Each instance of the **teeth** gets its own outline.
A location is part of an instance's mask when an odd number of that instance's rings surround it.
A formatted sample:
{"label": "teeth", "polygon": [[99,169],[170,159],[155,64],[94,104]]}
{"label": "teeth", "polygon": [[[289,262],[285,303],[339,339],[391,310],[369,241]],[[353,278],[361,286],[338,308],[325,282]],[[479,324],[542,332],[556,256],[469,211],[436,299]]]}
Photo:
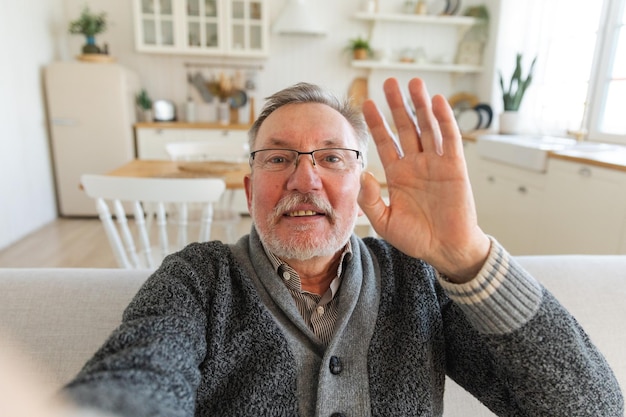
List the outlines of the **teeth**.
{"label": "teeth", "polygon": [[288,214],[291,217],[312,216],[313,216],[317,214],[316,212],[309,210],[298,210],[300,211],[295,211]]}

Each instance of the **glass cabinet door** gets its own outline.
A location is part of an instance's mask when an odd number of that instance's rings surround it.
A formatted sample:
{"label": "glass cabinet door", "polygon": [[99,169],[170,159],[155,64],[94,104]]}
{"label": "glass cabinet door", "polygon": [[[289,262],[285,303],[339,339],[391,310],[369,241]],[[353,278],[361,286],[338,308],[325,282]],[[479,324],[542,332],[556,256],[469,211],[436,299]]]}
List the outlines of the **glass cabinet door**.
{"label": "glass cabinet door", "polygon": [[219,0],[186,0],[186,14],[185,18],[187,33],[187,40],[186,47],[193,49],[219,49],[222,44],[220,28],[220,23],[221,13]]}
{"label": "glass cabinet door", "polygon": [[265,30],[266,15],[265,4],[263,0],[227,0],[230,6],[229,33],[229,52],[245,54],[256,53],[264,53],[267,43]]}
{"label": "glass cabinet door", "polygon": [[225,56],[248,57],[265,57],[268,53],[269,31],[268,0],[133,0],[136,49],[141,52]]}
{"label": "glass cabinet door", "polygon": [[141,41],[144,46],[160,46],[173,47],[175,44],[175,26],[173,4],[173,0],[141,0]]}

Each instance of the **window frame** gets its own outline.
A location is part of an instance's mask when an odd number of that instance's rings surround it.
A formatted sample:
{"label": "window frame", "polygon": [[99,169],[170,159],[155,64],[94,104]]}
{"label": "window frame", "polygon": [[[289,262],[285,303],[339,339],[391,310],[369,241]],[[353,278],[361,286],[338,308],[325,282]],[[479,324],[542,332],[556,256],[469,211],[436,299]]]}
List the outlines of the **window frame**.
{"label": "window frame", "polygon": [[626,144],[626,132],[619,134],[606,133],[600,130],[600,125],[604,113],[612,76],[612,71],[618,43],[620,31],[626,31],[626,22],[622,22],[626,0],[604,0],[601,21],[598,31],[592,67],[587,95],[587,102],[583,125],[587,132],[587,139],[593,141]]}

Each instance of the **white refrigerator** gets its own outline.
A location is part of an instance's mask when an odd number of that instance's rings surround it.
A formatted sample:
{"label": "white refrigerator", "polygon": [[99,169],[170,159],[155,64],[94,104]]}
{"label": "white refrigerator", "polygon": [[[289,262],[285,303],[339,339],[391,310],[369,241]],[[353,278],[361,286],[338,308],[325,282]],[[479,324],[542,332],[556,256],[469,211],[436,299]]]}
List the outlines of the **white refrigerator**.
{"label": "white refrigerator", "polygon": [[44,76],[48,119],[58,207],[60,216],[92,216],[97,214],[94,201],[88,197],[80,187],[79,181],[82,174],[89,173],[98,174],[107,172],[133,159],[135,155],[133,125],[136,119],[135,96],[140,89],[139,80],[136,74],[120,65],[112,63],[57,62],[45,67]]}

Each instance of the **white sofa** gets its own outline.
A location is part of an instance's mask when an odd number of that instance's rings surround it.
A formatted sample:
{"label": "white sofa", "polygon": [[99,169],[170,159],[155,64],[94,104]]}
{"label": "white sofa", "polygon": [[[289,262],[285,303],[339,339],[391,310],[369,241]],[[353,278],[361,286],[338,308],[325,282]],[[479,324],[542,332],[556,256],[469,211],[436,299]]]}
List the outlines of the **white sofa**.
{"label": "white sofa", "polygon": [[[10,342],[21,348],[36,364],[34,372],[43,374],[54,390],[73,377],[83,364],[95,351],[119,322],[124,308],[150,272],[138,270],[106,269],[0,269],[0,330]],[[571,256],[543,256],[518,258],[521,263],[554,293],[582,324],[610,363],[623,389],[626,385],[626,256]],[[444,415],[452,417],[493,416],[488,410],[449,380],[446,390]]]}

